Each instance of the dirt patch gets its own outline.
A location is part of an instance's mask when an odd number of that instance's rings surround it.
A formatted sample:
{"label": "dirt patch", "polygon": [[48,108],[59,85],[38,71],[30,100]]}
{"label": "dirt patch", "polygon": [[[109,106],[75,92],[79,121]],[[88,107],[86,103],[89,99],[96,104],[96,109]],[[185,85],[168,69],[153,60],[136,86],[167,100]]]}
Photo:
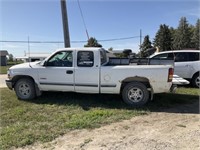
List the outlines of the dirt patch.
{"label": "dirt patch", "polygon": [[5,81],[7,79],[7,75],[2,75],[1,73],[0,78],[0,88],[7,87]]}
{"label": "dirt patch", "polygon": [[43,144],[35,144],[31,146],[28,146],[22,149],[52,149],[61,150],[68,149],[77,150],[81,149],[110,150],[117,150],[134,149],[151,150],[160,149],[164,150],[185,149],[194,149],[192,150],[200,149],[200,116],[199,111],[194,112],[194,108],[199,108],[199,103],[193,103],[195,104],[182,106],[181,108],[174,108],[161,112],[153,112],[148,115],[135,117],[129,120],[125,120],[121,122],[115,123],[95,129],[91,130],[77,130],[70,132],[63,136],[58,138],[51,142]]}

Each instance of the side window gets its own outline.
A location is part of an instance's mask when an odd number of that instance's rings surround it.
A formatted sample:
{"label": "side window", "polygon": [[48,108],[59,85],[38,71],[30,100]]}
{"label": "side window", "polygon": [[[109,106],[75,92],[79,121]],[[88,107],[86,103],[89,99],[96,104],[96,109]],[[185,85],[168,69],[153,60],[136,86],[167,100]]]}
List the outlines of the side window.
{"label": "side window", "polygon": [[179,52],[177,53],[175,53],[175,62],[183,62],[188,61],[188,57],[187,53],[181,52],[183,53]]}
{"label": "side window", "polygon": [[77,54],[77,66],[80,67],[93,67],[94,63],[94,53],[90,51],[79,51]]}
{"label": "side window", "polygon": [[174,60],[174,53],[168,53],[168,55],[167,59],[171,59]]}
{"label": "side window", "polygon": [[63,52],[58,52],[49,59],[47,63],[47,66],[64,67],[72,67],[73,63],[73,58],[72,51],[61,51]]}
{"label": "side window", "polygon": [[107,61],[107,59],[106,52],[102,50],[100,52],[101,61],[101,65],[105,64]]}
{"label": "side window", "polygon": [[188,53],[189,57],[189,61],[196,61],[200,60],[200,54],[199,56],[200,53],[196,52],[190,52]]}
{"label": "side window", "polygon": [[166,53],[162,54],[159,54],[153,57],[153,58],[160,59],[167,59],[168,58],[168,54]]}

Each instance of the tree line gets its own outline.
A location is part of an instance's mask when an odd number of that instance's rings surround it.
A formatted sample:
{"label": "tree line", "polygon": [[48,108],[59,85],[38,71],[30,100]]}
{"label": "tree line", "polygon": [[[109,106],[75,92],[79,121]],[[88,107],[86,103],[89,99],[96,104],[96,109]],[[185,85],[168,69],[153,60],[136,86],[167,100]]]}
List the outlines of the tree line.
{"label": "tree line", "polygon": [[[186,18],[187,17],[181,17],[179,24],[177,28],[169,27],[169,26],[165,24],[161,24],[157,32],[153,41],[151,41],[149,35],[145,35],[143,42],[140,47],[141,51],[138,55],[142,57],[146,57],[150,55],[151,51],[149,50],[154,50],[158,49],[160,51],[176,50],[187,49],[200,49],[200,43],[199,39],[200,35],[199,28],[200,30],[200,19],[197,19],[197,21],[195,25],[193,25],[189,24]],[[102,47],[94,37],[91,37],[88,41],[86,45],[83,46],[85,47]]]}
{"label": "tree line", "polygon": [[153,41],[152,43],[148,35],[145,36],[140,48],[141,48],[141,56],[144,57],[148,56],[149,55],[148,50],[154,48],[159,50],[160,51],[176,50],[187,49],[195,49],[199,50],[200,48],[200,43],[199,39],[200,33],[199,31],[200,27],[200,19],[197,19],[197,21],[195,25],[193,25],[189,24],[186,18],[187,17],[181,17],[179,24],[177,28],[169,27],[169,26],[165,24],[161,24],[157,32]]}

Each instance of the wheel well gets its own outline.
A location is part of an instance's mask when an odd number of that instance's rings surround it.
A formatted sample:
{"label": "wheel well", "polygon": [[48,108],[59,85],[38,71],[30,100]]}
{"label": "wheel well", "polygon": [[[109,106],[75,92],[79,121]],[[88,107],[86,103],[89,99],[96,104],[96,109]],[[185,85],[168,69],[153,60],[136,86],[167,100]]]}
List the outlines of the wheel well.
{"label": "wheel well", "polygon": [[34,79],[32,77],[24,75],[20,75],[13,77],[12,82],[13,80],[13,88],[18,80],[23,78],[24,80],[24,78],[31,79],[34,83]]}
{"label": "wheel well", "polygon": [[198,74],[200,74],[200,71],[199,71],[193,74],[195,75],[192,76],[192,80],[194,76]]}
{"label": "wheel well", "polygon": [[150,83],[148,79],[144,77],[139,77],[135,76],[137,77],[129,77],[123,80],[121,85],[120,92],[121,93],[126,84],[130,83],[131,82],[139,82],[144,84],[147,88],[151,88]]}

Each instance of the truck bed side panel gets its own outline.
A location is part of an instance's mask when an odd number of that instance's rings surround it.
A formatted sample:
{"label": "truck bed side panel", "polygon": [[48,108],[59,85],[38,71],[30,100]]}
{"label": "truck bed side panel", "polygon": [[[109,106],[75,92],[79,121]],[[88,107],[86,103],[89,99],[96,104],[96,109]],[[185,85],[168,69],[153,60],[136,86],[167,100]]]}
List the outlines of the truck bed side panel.
{"label": "truck bed side panel", "polygon": [[153,89],[154,93],[161,93],[168,92],[170,88],[172,83],[168,82],[167,83],[168,77],[168,71],[170,67],[171,66],[165,65],[167,66],[160,65],[146,66],[141,65],[139,66],[102,66],[101,69],[101,85],[100,92],[103,93],[120,93],[120,91],[121,85],[123,80],[129,77],[138,77],[145,78],[150,81],[149,82],[151,86]]}

